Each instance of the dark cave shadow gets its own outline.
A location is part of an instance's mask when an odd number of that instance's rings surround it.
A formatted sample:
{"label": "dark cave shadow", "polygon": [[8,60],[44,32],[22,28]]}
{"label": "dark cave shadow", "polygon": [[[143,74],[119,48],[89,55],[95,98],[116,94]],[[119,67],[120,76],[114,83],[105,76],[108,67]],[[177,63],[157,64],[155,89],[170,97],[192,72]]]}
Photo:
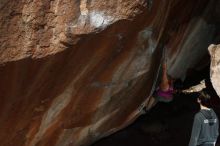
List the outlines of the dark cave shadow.
{"label": "dark cave shadow", "polygon": [[[184,146],[188,145],[191,133],[191,130],[195,113],[199,111],[199,107],[196,101],[196,94],[184,95],[185,94],[180,94],[175,96],[175,98],[172,102],[167,104],[163,103],[159,103],[147,114],[140,116],[133,124],[122,130],[93,144],[92,146],[136,146],[134,145],[141,146],[176,146],[178,143],[178,146]],[[217,144],[217,146],[219,145],[219,138]],[[217,111],[218,117],[220,115]]]}
{"label": "dark cave shadow", "polygon": [[[150,112],[146,114],[141,116],[132,124],[126,128],[121,130],[110,136],[102,139],[93,144],[92,146],[145,146],[176,146],[178,143],[178,146],[187,146],[190,140],[191,132],[194,116],[199,110],[199,106],[196,98],[198,95],[198,93],[185,94],[179,93],[174,96],[174,100],[169,103],[161,103],[156,104],[156,106],[152,108]],[[205,67],[202,71],[195,71],[191,76],[187,77],[185,81],[180,84],[182,84],[181,88],[187,88],[194,85],[198,84],[201,80],[205,79],[206,81],[207,91],[211,94],[212,100],[212,107],[220,118],[220,100],[212,86],[209,75],[209,67]],[[220,139],[219,137],[216,146],[220,146]]]}
{"label": "dark cave shadow", "polygon": [[164,145],[174,146],[178,143],[179,146],[186,146],[188,143],[190,137],[192,124],[194,115],[199,109],[198,105],[196,102],[195,94],[187,95],[180,94],[174,97],[176,98],[172,102],[167,104],[165,103],[159,103],[147,114],[140,116],[133,124],[122,130],[93,144],[92,146],[135,146],[133,145],[142,146],[147,146],[145,145],[154,146],[166,146]]}

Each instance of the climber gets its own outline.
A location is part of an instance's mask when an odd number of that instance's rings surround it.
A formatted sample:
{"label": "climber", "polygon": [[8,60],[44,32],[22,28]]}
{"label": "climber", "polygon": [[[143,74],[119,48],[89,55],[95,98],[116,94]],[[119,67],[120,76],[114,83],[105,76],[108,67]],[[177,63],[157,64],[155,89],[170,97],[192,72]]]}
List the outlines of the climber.
{"label": "climber", "polygon": [[172,101],[173,97],[174,90],[173,87],[173,79],[168,79],[167,71],[167,67],[166,63],[163,63],[162,72],[162,78],[159,86],[156,90],[153,96],[157,99],[157,101],[165,102],[169,102]]}
{"label": "climber", "polygon": [[217,142],[218,134],[219,122],[217,117],[216,114],[212,108],[210,108],[210,97],[205,91],[205,89],[203,89],[203,90],[199,92],[199,97],[198,95],[197,102],[199,103],[200,107],[200,111],[195,115],[192,129],[191,138],[189,144],[189,146],[215,146],[216,140]]}
{"label": "climber", "polygon": [[173,88],[173,79],[169,79],[167,73],[167,66],[165,62],[163,62],[162,67],[162,73],[161,80],[158,87],[154,92],[152,96],[148,98],[147,99],[144,104],[145,104],[144,109],[143,107],[143,112],[145,113],[155,105],[158,101],[162,102],[166,102],[167,103],[172,101],[173,99],[173,94],[175,91]]}

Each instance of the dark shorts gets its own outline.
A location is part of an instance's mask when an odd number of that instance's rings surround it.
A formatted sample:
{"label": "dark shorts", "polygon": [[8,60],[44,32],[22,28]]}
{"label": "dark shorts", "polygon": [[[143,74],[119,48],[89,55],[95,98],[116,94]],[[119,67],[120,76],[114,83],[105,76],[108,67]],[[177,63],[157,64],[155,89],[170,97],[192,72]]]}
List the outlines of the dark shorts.
{"label": "dark shorts", "polygon": [[154,96],[154,97],[157,101],[162,102],[168,103],[172,101],[173,99],[173,97],[171,97],[167,99],[161,96],[155,95]]}
{"label": "dark shorts", "polygon": [[[172,95],[173,90],[172,92],[170,91],[167,92],[167,93],[160,90],[161,89],[157,90],[153,93],[153,97],[158,101],[160,102],[164,102],[168,103],[172,101],[173,99],[173,93]],[[162,92],[163,94],[160,93]],[[164,94],[166,95],[163,95]]]}

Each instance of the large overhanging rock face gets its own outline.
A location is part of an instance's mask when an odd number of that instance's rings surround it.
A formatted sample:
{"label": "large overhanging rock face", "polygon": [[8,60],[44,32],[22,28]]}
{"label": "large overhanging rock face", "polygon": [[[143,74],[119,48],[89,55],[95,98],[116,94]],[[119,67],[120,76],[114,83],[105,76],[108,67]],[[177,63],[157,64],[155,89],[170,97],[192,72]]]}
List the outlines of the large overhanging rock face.
{"label": "large overhanging rock face", "polygon": [[139,115],[139,107],[155,88],[155,83],[157,79],[157,75],[164,48],[167,49],[168,66],[170,75],[177,78],[184,78],[188,69],[194,67],[207,52],[208,45],[215,36],[215,23],[209,23],[212,12],[217,10],[215,1],[199,0],[112,0],[105,1],[99,0],[8,0],[1,0],[0,5],[0,90],[0,140],[2,146],[72,146],[87,145],[102,137],[110,134],[128,125]]}
{"label": "large overhanging rock face", "polygon": [[220,98],[220,45],[210,45],[208,49],[211,57],[211,62],[210,71],[211,81],[215,90]]}

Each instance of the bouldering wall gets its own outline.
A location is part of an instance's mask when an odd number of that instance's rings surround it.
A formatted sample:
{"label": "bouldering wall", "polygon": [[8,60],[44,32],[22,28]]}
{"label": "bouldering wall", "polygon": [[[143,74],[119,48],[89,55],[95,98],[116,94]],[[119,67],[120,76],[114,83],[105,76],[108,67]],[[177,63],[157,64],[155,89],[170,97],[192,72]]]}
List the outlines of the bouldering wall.
{"label": "bouldering wall", "polygon": [[0,95],[1,102],[0,111],[0,140],[2,146],[76,146],[87,145],[126,126],[135,120],[139,115],[141,105],[155,88],[155,84],[163,52],[165,51],[169,68],[168,73],[175,78],[184,78],[189,68],[197,67],[204,55],[208,53],[207,48],[209,44],[216,36],[217,25],[212,19],[217,9],[216,0],[184,0],[172,0],[168,1],[162,0],[111,0],[107,1],[99,0],[24,0],[20,1],[12,0],[1,0],[0,5]]}
{"label": "bouldering wall", "polygon": [[220,80],[219,82],[220,78],[220,45],[212,45],[214,44],[210,45],[208,49],[211,57],[210,73],[210,75],[212,84],[215,90],[219,97],[220,97]]}

